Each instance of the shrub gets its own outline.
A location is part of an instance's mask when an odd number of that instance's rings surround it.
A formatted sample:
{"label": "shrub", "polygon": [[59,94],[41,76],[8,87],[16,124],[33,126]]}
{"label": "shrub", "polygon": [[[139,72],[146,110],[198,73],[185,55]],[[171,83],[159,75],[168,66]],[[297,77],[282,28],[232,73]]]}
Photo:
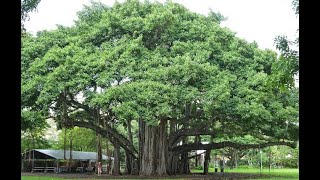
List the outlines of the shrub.
{"label": "shrub", "polygon": [[196,166],[195,169],[198,170],[203,170],[204,169],[203,166]]}

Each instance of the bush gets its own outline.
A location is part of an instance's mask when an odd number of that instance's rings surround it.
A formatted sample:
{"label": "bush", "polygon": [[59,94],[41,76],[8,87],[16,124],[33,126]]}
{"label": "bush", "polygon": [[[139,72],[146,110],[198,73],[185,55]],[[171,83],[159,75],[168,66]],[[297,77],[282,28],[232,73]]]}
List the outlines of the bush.
{"label": "bush", "polygon": [[204,169],[203,166],[196,166],[195,169],[198,170],[203,170]]}
{"label": "bush", "polygon": [[241,165],[239,166],[238,167],[238,168],[245,169],[250,169],[254,167],[247,165]]}
{"label": "bush", "polygon": [[282,159],[282,162],[281,162],[284,167],[289,168],[297,168],[298,167],[297,164],[297,159],[295,158],[286,158]]}

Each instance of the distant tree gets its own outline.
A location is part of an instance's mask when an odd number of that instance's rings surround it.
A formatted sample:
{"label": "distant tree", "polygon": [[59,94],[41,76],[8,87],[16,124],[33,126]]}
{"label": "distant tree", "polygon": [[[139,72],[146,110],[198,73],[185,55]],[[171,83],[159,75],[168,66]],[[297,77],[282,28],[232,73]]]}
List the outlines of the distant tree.
{"label": "distant tree", "polygon": [[[96,150],[96,137],[95,132],[89,129],[84,128],[74,127],[74,129],[68,129],[67,132],[67,140],[69,136],[70,138],[70,131],[73,131],[74,136],[73,139],[73,150],[76,151],[91,151],[95,152]],[[64,129],[62,129],[58,135],[58,139],[56,144],[54,148],[57,149],[63,149],[64,147]]]}
{"label": "distant tree", "polygon": [[47,148],[51,146],[47,139],[45,137],[44,138],[46,129],[48,126],[48,124],[40,113],[32,111],[26,110],[22,110],[21,115],[21,152],[25,152],[27,150],[38,148]]}

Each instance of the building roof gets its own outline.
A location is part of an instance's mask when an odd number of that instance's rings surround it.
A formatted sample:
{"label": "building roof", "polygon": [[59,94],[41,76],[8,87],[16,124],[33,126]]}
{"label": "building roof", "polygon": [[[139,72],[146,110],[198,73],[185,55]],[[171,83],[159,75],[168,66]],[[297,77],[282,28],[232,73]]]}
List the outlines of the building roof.
{"label": "building roof", "polygon": [[[76,151],[72,151],[72,159],[77,160],[96,160],[97,158],[97,153],[95,152],[90,152]],[[35,149],[33,150],[49,156],[55,159],[64,159],[64,150],[60,150],[42,149]],[[70,151],[68,150],[66,150],[66,159],[69,159],[70,157]],[[104,155],[102,155],[102,160],[107,160],[108,157]],[[111,159],[113,159],[112,157]]]}

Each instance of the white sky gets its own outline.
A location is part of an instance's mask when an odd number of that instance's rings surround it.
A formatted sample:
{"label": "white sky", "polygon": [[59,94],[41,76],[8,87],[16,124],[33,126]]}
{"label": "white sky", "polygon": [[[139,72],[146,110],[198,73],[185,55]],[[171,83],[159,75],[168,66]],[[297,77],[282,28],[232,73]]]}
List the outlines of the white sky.
{"label": "white sky", "polygon": [[[172,0],[184,5],[190,10],[198,13],[207,14],[210,8],[215,12],[219,12],[229,19],[221,24],[236,32],[238,37],[243,38],[250,42],[254,40],[258,43],[260,48],[267,48],[275,50],[273,43],[273,39],[278,35],[286,35],[292,39],[296,36],[296,30],[298,29],[299,23],[298,19],[295,15],[291,5],[292,0]],[[82,9],[83,4],[90,4],[90,0],[41,0],[36,12],[30,14],[30,21],[25,23],[26,29],[33,34],[40,30],[48,29],[47,30],[55,29],[57,24],[68,26],[71,26],[76,18],[76,12]],[[99,1],[110,6],[116,1],[114,0],[101,0]],[[167,0],[157,0],[160,2],[164,2]],[[119,0],[119,2],[123,2],[123,0]]]}

